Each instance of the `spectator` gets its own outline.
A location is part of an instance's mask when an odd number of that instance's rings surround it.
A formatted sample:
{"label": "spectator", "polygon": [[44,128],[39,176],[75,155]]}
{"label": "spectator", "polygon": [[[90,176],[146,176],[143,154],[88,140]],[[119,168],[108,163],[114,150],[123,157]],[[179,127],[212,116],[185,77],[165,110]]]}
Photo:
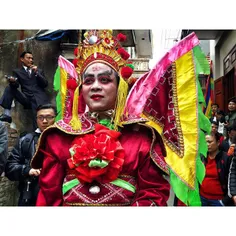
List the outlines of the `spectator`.
{"label": "spectator", "polygon": [[229,148],[233,143],[234,145],[234,140],[236,136],[236,123],[232,124],[234,125],[228,127],[227,130],[227,138],[224,140],[223,141],[221,145],[221,150],[225,152],[228,152]]}
{"label": "spectator", "polygon": [[219,124],[217,121],[214,121],[211,123],[212,127],[212,132],[215,133],[219,133],[220,139],[220,145],[221,145],[224,139],[224,136],[220,133],[218,132]]}
{"label": "spectator", "polygon": [[[226,128],[232,125],[233,125],[234,121],[236,121],[236,99],[234,98],[235,99],[231,99],[228,104],[228,111],[229,111],[227,115],[225,117],[225,122],[226,122],[224,126]],[[226,135],[227,131],[225,128],[225,133]]]}
{"label": "spectator", "polygon": [[5,165],[7,160],[8,152],[8,138],[7,129],[5,125],[1,122],[0,123],[0,176],[1,176],[4,170]]}
{"label": "spectator", "polygon": [[225,115],[223,111],[219,110],[216,112],[216,122],[218,122],[218,132],[222,134],[224,134],[224,129],[225,119]]}
{"label": "spectator", "polygon": [[202,157],[202,160],[206,168],[206,172],[205,177],[200,188],[200,194],[201,198],[202,206],[229,206],[233,205],[232,199],[228,195],[228,190],[227,188],[228,184],[228,180],[229,170],[232,158],[232,156],[229,157],[225,152],[219,150],[220,140],[220,136],[218,132],[211,132],[211,135],[206,135],[206,139],[208,148],[207,158]]}
{"label": "spectator", "polygon": [[219,105],[217,103],[213,103],[211,106],[211,109],[212,113],[210,119],[211,123],[213,121],[216,121],[216,116],[217,112],[219,109]]}
{"label": "spectator", "polygon": [[7,178],[8,178],[12,181],[19,181],[19,187],[18,187],[20,194],[18,202],[18,206],[34,206],[36,202],[37,195],[39,190],[38,183],[38,177],[40,173],[40,169],[36,169],[30,168],[30,162],[36,150],[36,146],[40,135],[45,129],[54,123],[56,112],[55,108],[50,104],[46,104],[38,107],[37,112],[37,122],[38,128],[34,132],[26,134],[25,136],[21,137],[16,145],[11,152],[7,161],[5,173]]}
{"label": "spectator", "polygon": [[[28,51],[24,51],[20,56],[20,61],[21,59],[22,64],[21,68],[13,69],[13,76],[8,77],[9,85],[5,89],[3,95],[0,100],[0,104],[4,109],[4,113],[0,116],[0,120],[10,123],[12,122],[11,111],[11,107],[13,99],[15,99],[24,106],[25,109],[32,109],[33,116],[36,117],[36,110],[39,105],[45,104],[49,102],[48,98],[44,90],[47,86],[48,82],[45,78],[43,71],[39,68],[33,63],[33,57],[32,53]],[[34,118],[33,123],[34,130],[37,128],[37,123]],[[18,90],[19,84],[21,87],[21,92]]]}

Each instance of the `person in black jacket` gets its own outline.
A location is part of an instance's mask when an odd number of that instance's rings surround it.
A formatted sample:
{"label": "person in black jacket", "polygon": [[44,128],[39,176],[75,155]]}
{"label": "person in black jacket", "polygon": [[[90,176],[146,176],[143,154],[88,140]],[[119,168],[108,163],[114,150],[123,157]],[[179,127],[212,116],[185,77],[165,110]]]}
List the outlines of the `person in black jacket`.
{"label": "person in black jacket", "polygon": [[7,160],[8,152],[8,138],[7,129],[5,125],[0,121],[0,176],[1,176],[4,170],[5,165]]}
{"label": "person in black jacket", "polygon": [[229,182],[228,189],[229,197],[232,197],[235,207],[236,205],[236,150],[235,150],[233,159],[232,160],[231,167],[230,165],[229,178]]}
{"label": "person in black jacket", "polygon": [[236,123],[234,123],[234,124],[228,127],[227,130],[227,138],[223,140],[222,145],[221,143],[220,149],[225,152],[228,152],[229,148],[231,145],[232,144],[235,142],[233,141],[236,135]]}
{"label": "person in black jacket", "polygon": [[39,190],[38,183],[38,177],[40,174],[41,169],[34,169],[30,167],[30,162],[35,152],[38,139],[42,131],[54,123],[56,114],[56,108],[50,104],[46,104],[38,107],[37,112],[37,123],[38,127],[35,132],[29,133],[24,136],[20,138],[17,144],[11,152],[7,161],[5,170],[5,174],[8,179],[12,181],[19,181],[19,185],[18,187],[20,194],[18,202],[18,206],[33,206],[36,204],[37,196]]}
{"label": "person in black jacket", "polygon": [[[3,95],[0,100],[0,104],[4,109],[4,113],[0,116],[0,120],[10,123],[12,122],[11,113],[11,107],[13,99],[15,99],[24,106],[25,109],[32,109],[33,115],[35,118],[36,114],[36,110],[39,105],[45,104],[49,102],[48,97],[44,89],[48,86],[48,82],[45,78],[44,73],[40,68],[33,64],[33,57],[32,53],[28,51],[24,51],[20,56],[20,59],[22,63],[22,67],[13,70],[13,76],[8,76],[9,85],[5,89]],[[37,123],[35,119],[33,119],[33,125],[35,130],[37,127]],[[21,92],[18,90],[19,84],[21,87]]]}
{"label": "person in black jacket", "polygon": [[220,140],[220,134],[212,132],[210,135],[206,135],[206,139],[208,147],[207,159],[202,156],[202,161],[206,168],[206,172],[205,177],[200,187],[200,193],[202,204],[202,206],[233,206],[233,201],[228,195],[228,180],[229,172],[232,156],[228,156],[224,151],[219,150]]}

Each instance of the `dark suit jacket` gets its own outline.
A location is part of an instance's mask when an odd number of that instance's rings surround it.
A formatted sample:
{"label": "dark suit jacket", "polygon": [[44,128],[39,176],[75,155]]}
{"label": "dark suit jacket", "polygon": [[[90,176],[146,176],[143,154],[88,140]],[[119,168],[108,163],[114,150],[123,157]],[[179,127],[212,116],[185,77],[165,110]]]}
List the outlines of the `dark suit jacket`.
{"label": "dark suit jacket", "polygon": [[17,88],[17,87],[21,86],[21,90],[24,95],[31,100],[35,99],[37,107],[38,106],[49,102],[49,100],[47,94],[46,94],[44,89],[48,86],[48,82],[45,78],[44,74],[42,70],[38,68],[38,70],[37,74],[33,71],[31,72],[31,76],[30,78],[28,74],[24,68],[25,67],[21,67],[13,70],[13,76],[17,77],[17,79],[16,83],[10,83],[10,85]]}

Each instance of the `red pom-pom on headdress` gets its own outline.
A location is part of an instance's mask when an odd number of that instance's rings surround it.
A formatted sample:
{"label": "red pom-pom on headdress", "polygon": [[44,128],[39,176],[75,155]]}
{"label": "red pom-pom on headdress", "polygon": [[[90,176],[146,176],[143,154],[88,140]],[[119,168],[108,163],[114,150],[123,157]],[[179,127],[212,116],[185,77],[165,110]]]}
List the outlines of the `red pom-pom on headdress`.
{"label": "red pom-pom on headdress", "polygon": [[120,73],[121,73],[122,78],[127,79],[132,75],[133,71],[134,70],[130,67],[126,66],[122,68]]}
{"label": "red pom-pom on headdress", "polygon": [[78,54],[78,48],[77,46],[74,50],[74,54],[77,58]]}
{"label": "red pom-pom on headdress", "polygon": [[122,42],[126,41],[126,37],[127,39],[126,35],[125,35],[121,33],[119,33],[116,38],[117,38],[118,41]]}
{"label": "red pom-pom on headdress", "polygon": [[76,89],[78,85],[75,79],[71,78],[70,77],[67,81],[67,88],[74,91]]}
{"label": "red pom-pom on headdress", "polygon": [[74,58],[72,62],[75,67],[77,67],[78,61],[78,59],[76,57],[75,60]]}
{"label": "red pom-pom on headdress", "polygon": [[117,51],[124,60],[127,60],[130,56],[128,52],[124,50],[126,49],[123,48],[119,48]]}

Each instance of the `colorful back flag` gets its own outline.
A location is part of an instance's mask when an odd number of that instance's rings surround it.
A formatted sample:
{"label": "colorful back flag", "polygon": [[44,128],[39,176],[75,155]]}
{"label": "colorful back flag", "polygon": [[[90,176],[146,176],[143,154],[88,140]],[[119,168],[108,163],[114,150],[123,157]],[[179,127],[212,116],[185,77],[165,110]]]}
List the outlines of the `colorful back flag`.
{"label": "colorful back flag", "polygon": [[[156,65],[153,69],[136,81],[129,94],[124,112],[125,116],[133,120],[137,117],[142,117],[148,120],[147,124],[155,129],[161,136],[164,142],[166,150],[166,155],[165,160],[169,167],[170,181],[173,191],[178,198],[187,205],[192,206],[201,206],[199,191],[199,184],[201,184],[205,175],[205,168],[200,157],[201,155],[206,156],[207,152],[207,144],[205,138],[205,133],[209,133],[211,129],[210,120],[203,114],[202,105],[205,101],[199,80],[199,73],[210,74],[210,67],[206,57],[199,44],[201,44],[194,32],[180,41],[168,52],[163,57]],[[153,152],[149,155],[159,155]]]}
{"label": "colorful back flag", "polygon": [[210,73],[207,79],[206,89],[205,96],[204,95],[205,99],[206,105],[203,112],[204,112],[205,116],[209,118],[210,118],[212,114],[211,107],[214,102],[214,83],[212,67],[212,60],[210,63]]}

